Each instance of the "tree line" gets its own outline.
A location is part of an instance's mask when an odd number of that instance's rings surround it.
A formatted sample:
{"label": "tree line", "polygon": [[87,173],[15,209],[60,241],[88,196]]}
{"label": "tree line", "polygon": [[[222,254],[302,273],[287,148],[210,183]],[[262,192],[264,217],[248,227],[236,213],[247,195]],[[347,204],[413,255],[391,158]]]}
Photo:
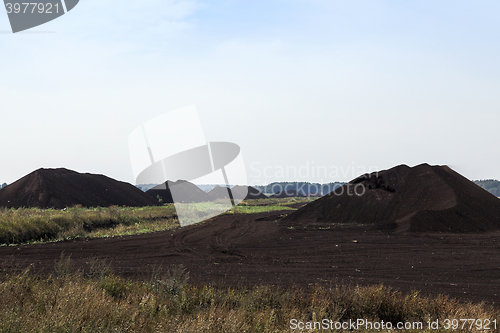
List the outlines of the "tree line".
{"label": "tree line", "polygon": [[491,179],[487,179],[485,180],[480,180],[474,181],[475,184],[481,187],[497,197],[500,197],[500,181]]}
{"label": "tree line", "polygon": [[[267,185],[252,186],[263,193],[271,194],[272,193],[278,193],[284,190],[289,191],[295,191],[303,195],[310,194],[317,194],[326,195],[346,183],[340,182],[333,182],[325,184],[302,182],[275,182]],[[494,195],[500,198],[500,180],[487,179],[485,180],[478,180],[472,182]]]}

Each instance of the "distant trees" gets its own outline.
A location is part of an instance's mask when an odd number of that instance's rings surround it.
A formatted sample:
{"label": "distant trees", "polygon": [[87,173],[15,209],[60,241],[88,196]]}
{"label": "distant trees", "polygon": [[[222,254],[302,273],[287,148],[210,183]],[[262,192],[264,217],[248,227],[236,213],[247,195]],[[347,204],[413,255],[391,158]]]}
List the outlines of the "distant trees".
{"label": "distant trees", "polygon": [[[317,193],[325,195],[345,184],[341,182],[337,182],[325,184],[302,182],[275,182],[270,184],[261,186],[252,186],[255,188],[267,194],[285,191],[296,191],[303,195]],[[494,195],[500,198],[500,180],[488,179],[486,180],[478,180],[472,182]]]}
{"label": "distant trees", "polygon": [[500,197],[500,181],[491,179],[486,179],[488,180],[480,180],[474,181],[474,183],[486,190],[492,194],[498,197]]}

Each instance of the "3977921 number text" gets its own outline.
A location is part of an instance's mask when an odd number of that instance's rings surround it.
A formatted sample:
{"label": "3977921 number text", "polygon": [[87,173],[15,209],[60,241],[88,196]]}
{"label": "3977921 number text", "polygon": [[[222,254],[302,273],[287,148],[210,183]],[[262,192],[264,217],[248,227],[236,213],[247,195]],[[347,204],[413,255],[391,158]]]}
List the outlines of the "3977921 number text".
{"label": "3977921 number text", "polygon": [[31,13],[32,14],[38,13],[39,14],[48,14],[59,13],[59,4],[45,3],[7,3],[5,4],[8,14],[14,13],[19,14],[17,13],[27,14]]}
{"label": "3977921 number text", "polygon": [[497,321],[495,320],[483,319],[485,320],[477,319],[444,319],[443,322],[443,328],[447,330],[467,329],[488,330],[492,329],[496,330],[497,326]]}

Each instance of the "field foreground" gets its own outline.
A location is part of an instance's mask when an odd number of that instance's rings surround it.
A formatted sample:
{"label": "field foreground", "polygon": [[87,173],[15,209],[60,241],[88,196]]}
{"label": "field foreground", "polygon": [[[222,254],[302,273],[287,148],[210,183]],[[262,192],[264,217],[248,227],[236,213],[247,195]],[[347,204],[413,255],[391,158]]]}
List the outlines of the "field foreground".
{"label": "field foreground", "polygon": [[75,271],[71,259],[62,255],[55,265],[55,275],[44,278],[34,278],[28,270],[11,277],[3,276],[0,282],[0,332],[214,332],[233,333],[296,332],[324,331],[391,332],[395,329],[400,332],[468,332],[472,331],[497,332],[499,311],[483,304],[460,303],[445,296],[423,297],[417,293],[404,294],[379,285],[366,287],[340,285],[328,287],[315,286],[307,288],[263,286],[248,288],[227,288],[208,285],[196,286],[188,284],[189,275],[181,265],[167,271],[157,270],[149,278],[142,281],[127,280],[114,275],[104,261],[92,260],[88,272]]}
{"label": "field foreground", "polygon": [[405,292],[417,290],[426,295],[435,295],[445,293],[460,300],[478,302],[484,302],[498,306],[500,283],[500,247],[497,234],[422,234],[404,235],[372,230],[367,226],[297,224],[279,220],[290,211],[276,211],[251,214],[223,215],[197,225],[149,234],[95,239],[82,239],[45,244],[0,247],[0,265],[5,273],[19,272],[29,266],[32,273],[47,275],[53,273],[55,263],[63,252],[73,259],[77,268],[86,271],[92,259],[106,259],[113,271],[126,278],[141,279],[159,266],[166,268],[183,265],[190,274],[190,282],[199,285],[216,284],[234,287],[262,285],[299,286],[303,287],[318,284],[330,285],[338,283],[368,285],[384,284]]}

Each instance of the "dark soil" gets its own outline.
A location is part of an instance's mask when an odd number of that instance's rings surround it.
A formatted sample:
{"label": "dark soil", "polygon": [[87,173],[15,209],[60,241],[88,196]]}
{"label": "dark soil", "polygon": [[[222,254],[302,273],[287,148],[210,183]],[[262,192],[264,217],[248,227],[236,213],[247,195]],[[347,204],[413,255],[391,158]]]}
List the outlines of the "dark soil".
{"label": "dark soil", "polygon": [[34,264],[33,272],[47,274],[53,272],[54,264],[63,251],[74,259],[80,268],[88,269],[88,262],[94,257],[111,260],[113,270],[126,277],[143,278],[160,265],[165,269],[182,263],[190,273],[191,282],[198,284],[213,283],[230,286],[265,284],[289,286],[293,284],[303,286],[341,282],[366,285],[382,283],[405,292],[420,290],[424,295],[445,293],[462,300],[496,302],[500,300],[500,236],[498,232],[466,234],[425,233],[396,234],[388,231],[374,230],[369,226],[352,224],[327,226],[314,223],[293,224],[278,219],[290,211],[280,211],[258,214],[222,215],[206,222],[171,231],[141,235],[89,240],[80,240],[38,245],[0,248],[0,264],[3,270],[9,272]]}
{"label": "dark soil", "polygon": [[106,207],[114,205],[123,206],[148,206],[155,205],[157,201],[153,200],[136,187],[128,183],[118,181],[105,176],[87,173],[83,174],[63,168],[57,169],[38,169],[3,189],[0,193],[0,207],[17,208],[25,207],[50,208],[60,209],[77,205],[81,205],[85,207]]}

